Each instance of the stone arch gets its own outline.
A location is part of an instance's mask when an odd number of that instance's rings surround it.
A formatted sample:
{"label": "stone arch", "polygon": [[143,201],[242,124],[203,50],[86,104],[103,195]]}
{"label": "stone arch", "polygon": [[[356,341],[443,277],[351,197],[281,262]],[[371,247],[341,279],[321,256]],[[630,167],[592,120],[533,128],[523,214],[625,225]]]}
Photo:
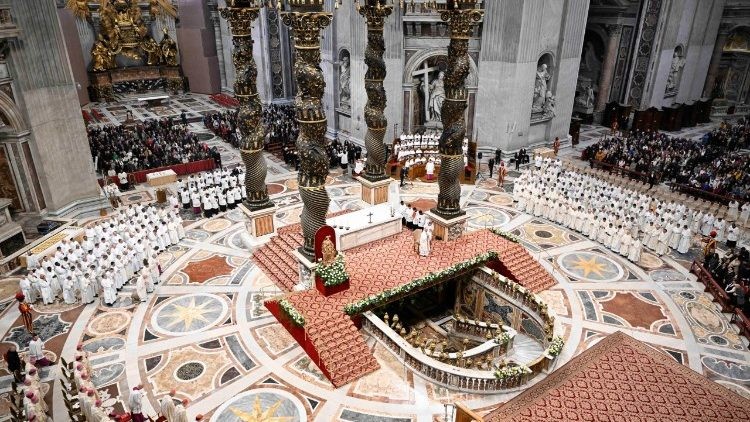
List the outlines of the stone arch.
{"label": "stone arch", "polygon": [[14,101],[4,92],[0,91],[0,113],[2,114],[4,123],[12,129],[14,133],[19,133],[26,130],[26,123],[20,111]]}
{"label": "stone arch", "polygon": [[[448,57],[448,48],[430,48],[418,52],[409,57],[405,65],[402,78],[403,114],[401,119],[404,132],[410,132],[420,127],[422,122],[427,121],[423,107],[417,105],[420,101],[420,94],[414,81],[413,74],[425,61],[442,56]],[[475,101],[478,84],[478,69],[473,57],[470,56],[470,72],[466,80],[466,87],[469,94],[469,103],[467,119],[467,125],[468,133],[473,133],[473,101]]]}
{"label": "stone arch", "polygon": [[[409,58],[404,68],[402,84],[407,85],[411,85],[412,81],[412,73],[427,59],[437,56],[448,56],[448,48],[433,48],[423,50],[416,53]],[[469,90],[476,89],[478,85],[478,69],[473,57],[470,56],[470,64],[471,66],[470,73],[466,81],[466,85]]]}

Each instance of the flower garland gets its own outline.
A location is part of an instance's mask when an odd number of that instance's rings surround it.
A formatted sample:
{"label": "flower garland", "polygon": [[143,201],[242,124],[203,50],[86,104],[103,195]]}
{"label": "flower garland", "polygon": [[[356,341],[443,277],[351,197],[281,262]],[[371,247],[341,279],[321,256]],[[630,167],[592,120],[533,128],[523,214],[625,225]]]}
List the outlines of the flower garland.
{"label": "flower garland", "polygon": [[561,352],[564,345],[564,341],[561,336],[555,336],[550,343],[550,344],[546,351],[546,354],[552,357],[558,356]]}
{"label": "flower garland", "polygon": [[282,299],[279,303],[280,308],[286,313],[294,324],[300,326],[300,327],[305,325],[305,319],[294,307],[287,299]]}
{"label": "flower garland", "polygon": [[504,380],[520,376],[527,374],[532,373],[532,370],[524,364],[520,364],[517,366],[512,366],[508,365],[498,368],[495,372],[495,377],[501,380]]}
{"label": "flower garland", "polygon": [[347,281],[349,277],[345,267],[343,254],[339,253],[331,263],[327,265],[322,263],[322,258],[314,269],[314,271],[323,281],[324,286],[329,287],[337,286]]}
{"label": "flower garland", "polygon": [[450,277],[460,272],[483,264],[498,257],[497,252],[491,251],[465,261],[456,264],[437,273],[431,273],[421,278],[379,293],[350,304],[347,304],[344,309],[345,313],[349,315],[354,315],[362,313],[365,309],[381,305],[389,301],[393,298],[419,288],[436,281]]}
{"label": "flower garland", "polygon": [[520,243],[520,238],[508,232],[502,231],[496,228],[491,228],[490,231],[497,235],[506,239],[514,243]]}
{"label": "flower garland", "polygon": [[507,332],[502,332],[501,334],[495,337],[495,342],[499,345],[503,345],[508,344],[511,338],[510,334]]}

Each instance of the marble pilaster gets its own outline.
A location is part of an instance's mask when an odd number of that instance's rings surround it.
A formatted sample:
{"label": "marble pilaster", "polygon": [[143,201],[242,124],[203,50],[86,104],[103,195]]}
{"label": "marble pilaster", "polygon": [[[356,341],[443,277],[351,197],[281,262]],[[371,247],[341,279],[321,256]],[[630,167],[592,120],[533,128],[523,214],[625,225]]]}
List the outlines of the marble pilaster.
{"label": "marble pilaster", "polygon": [[607,45],[603,62],[596,102],[595,111],[599,112],[603,111],[609,99],[615,68],[622,29],[622,25],[618,24],[613,24],[606,27],[608,36]]}
{"label": "marble pilaster", "polygon": [[719,29],[706,78],[702,95],[704,98],[708,98],[712,97],[719,71],[723,48],[727,40],[729,34],[730,26],[728,25],[722,24]]}

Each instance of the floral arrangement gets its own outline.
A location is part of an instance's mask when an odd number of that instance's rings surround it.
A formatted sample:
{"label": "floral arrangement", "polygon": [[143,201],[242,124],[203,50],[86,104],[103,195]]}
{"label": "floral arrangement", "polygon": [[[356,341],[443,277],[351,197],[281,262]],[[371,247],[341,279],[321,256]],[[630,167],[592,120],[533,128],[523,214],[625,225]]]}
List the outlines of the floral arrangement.
{"label": "floral arrangement", "polygon": [[301,326],[305,326],[305,319],[294,307],[287,299],[282,299],[279,303],[280,308],[286,313],[295,325]]}
{"label": "floral arrangement", "polygon": [[495,337],[495,342],[499,345],[504,345],[508,343],[510,341],[511,337],[509,333],[507,332],[502,332],[501,334]]}
{"label": "floral arrangement", "polygon": [[546,351],[546,354],[552,357],[556,357],[561,353],[564,343],[564,341],[561,336],[555,336],[552,340],[549,346]]}
{"label": "floral arrangement", "polygon": [[495,234],[508,240],[515,243],[520,243],[520,238],[508,232],[502,231],[498,229],[494,228],[489,229]]}
{"label": "floral arrangement", "polygon": [[339,253],[333,261],[327,265],[323,264],[322,259],[319,259],[317,265],[314,269],[314,271],[323,281],[324,286],[331,287],[339,285],[345,282],[349,279],[349,276],[345,269],[344,258],[343,254]]}
{"label": "floral arrangement", "polygon": [[465,270],[476,267],[497,258],[498,254],[494,250],[456,264],[437,273],[431,273],[421,278],[402,285],[355,302],[346,305],[344,311],[349,315],[354,315],[362,313],[365,309],[384,304],[397,296],[405,294],[442,279],[451,277]]}
{"label": "floral arrangement", "polygon": [[519,364],[518,366],[514,366],[506,365],[499,368],[495,371],[495,377],[501,380],[504,380],[521,376],[525,374],[532,373],[532,370],[525,365]]}

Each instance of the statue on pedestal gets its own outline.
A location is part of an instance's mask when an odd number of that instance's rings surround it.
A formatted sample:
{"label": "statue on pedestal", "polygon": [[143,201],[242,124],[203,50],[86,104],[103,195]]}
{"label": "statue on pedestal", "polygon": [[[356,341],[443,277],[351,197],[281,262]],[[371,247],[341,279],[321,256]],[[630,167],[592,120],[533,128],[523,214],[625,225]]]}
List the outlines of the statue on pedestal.
{"label": "statue on pedestal", "polygon": [[541,64],[537,69],[535,82],[533,102],[532,103],[532,112],[539,112],[543,111],[547,96],[545,95],[548,91],[548,81],[550,80],[551,76],[547,70],[548,68],[546,64]]}
{"label": "statue on pedestal", "polygon": [[445,99],[444,78],[444,72],[440,71],[437,78],[431,82],[430,87],[429,110],[430,112],[429,121],[433,121],[440,122],[442,118],[442,107]]}
{"label": "statue on pedestal", "polygon": [[103,72],[112,69],[116,67],[114,60],[115,55],[119,52],[119,48],[113,51],[113,50],[100,33],[92,49],[92,71],[97,72]]}
{"label": "statue on pedestal", "polygon": [[153,38],[149,36],[144,42],[141,47],[146,53],[146,63],[150,66],[154,66],[160,64],[162,60],[162,51],[160,47]]}
{"label": "statue on pedestal", "polygon": [[680,73],[685,64],[684,59],[680,55],[679,46],[674,52],[669,75],[668,76],[666,87],[666,93],[676,92],[678,88],[679,78]]}
{"label": "statue on pedestal", "polygon": [[342,108],[346,109],[350,109],[351,94],[350,81],[350,60],[348,55],[344,55],[341,60],[341,64],[339,78],[339,103]]}
{"label": "statue on pedestal", "polygon": [[175,41],[170,37],[166,28],[164,28],[164,36],[160,44],[160,48],[162,53],[163,63],[168,66],[178,66],[177,55],[177,45]]}

